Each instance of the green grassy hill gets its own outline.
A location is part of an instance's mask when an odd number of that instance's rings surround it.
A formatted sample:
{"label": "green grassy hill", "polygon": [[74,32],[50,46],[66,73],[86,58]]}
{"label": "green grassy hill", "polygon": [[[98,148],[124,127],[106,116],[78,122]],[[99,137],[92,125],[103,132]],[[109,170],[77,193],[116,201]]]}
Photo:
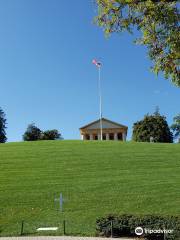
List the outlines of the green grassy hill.
{"label": "green grassy hill", "polygon": [[[67,223],[67,230],[68,234],[95,235],[95,221],[97,217],[110,213],[149,214],[164,214],[180,215],[180,193],[179,189],[180,177],[180,144],[159,144],[137,143],[123,143],[111,141],[42,141],[40,142],[8,143],[0,145],[0,236],[9,235],[18,235],[20,231],[20,226],[21,220],[25,220],[25,234],[36,234],[36,228],[46,226],[60,226],[60,230],[56,234],[62,234],[62,230],[61,226],[62,220],[66,219]],[[61,191],[64,195],[66,199],[63,213],[58,212],[57,208],[54,204],[54,194],[58,195]]]}

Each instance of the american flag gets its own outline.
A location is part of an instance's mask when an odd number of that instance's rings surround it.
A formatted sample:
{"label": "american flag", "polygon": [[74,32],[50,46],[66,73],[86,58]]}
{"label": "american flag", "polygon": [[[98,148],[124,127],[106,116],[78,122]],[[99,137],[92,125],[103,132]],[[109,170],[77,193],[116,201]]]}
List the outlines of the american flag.
{"label": "american flag", "polygon": [[94,63],[97,67],[101,67],[101,63],[98,61],[94,59],[92,61],[93,65]]}

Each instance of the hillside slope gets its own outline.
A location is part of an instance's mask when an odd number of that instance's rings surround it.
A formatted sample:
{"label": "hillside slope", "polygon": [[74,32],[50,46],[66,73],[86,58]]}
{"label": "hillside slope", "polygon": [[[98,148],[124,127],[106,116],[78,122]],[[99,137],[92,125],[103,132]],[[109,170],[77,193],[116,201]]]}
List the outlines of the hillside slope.
{"label": "hillside slope", "polygon": [[[110,213],[149,214],[171,214],[176,215],[180,214],[180,206],[179,202],[180,196],[179,186],[180,180],[180,144],[159,144],[137,143],[123,143],[111,141],[43,141],[39,142],[9,143],[0,145],[0,235],[19,235],[21,220],[25,220],[24,230],[26,234],[35,234],[38,226],[60,226],[60,230],[54,234],[62,234],[62,228],[61,224],[64,219],[68,222],[66,224],[68,234],[95,235],[95,221],[97,217]],[[58,196],[61,191],[65,197],[64,210],[63,214],[58,211],[58,203],[54,204],[54,196]]]}

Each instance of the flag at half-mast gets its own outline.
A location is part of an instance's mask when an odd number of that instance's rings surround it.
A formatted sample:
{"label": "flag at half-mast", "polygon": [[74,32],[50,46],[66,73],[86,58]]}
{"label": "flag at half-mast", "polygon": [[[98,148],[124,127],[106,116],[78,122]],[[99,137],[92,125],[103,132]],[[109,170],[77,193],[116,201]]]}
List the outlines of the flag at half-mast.
{"label": "flag at half-mast", "polygon": [[101,62],[98,61],[94,59],[92,61],[93,65],[94,64],[98,67],[100,68],[101,66]]}

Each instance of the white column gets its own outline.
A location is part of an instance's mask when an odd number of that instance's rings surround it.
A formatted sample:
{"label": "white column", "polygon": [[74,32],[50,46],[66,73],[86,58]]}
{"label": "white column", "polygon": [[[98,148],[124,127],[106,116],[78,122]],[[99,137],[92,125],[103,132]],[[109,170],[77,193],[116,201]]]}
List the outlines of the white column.
{"label": "white column", "polygon": [[82,137],[81,138],[82,140],[86,140],[86,135],[84,134],[80,136]]}
{"label": "white column", "polygon": [[90,134],[90,140],[93,140],[93,134]]}
{"label": "white column", "polygon": [[101,140],[101,135],[102,134],[98,133],[98,140]]}
{"label": "white column", "polygon": [[109,133],[106,133],[106,140],[109,140]]}
{"label": "white column", "polygon": [[114,133],[114,140],[118,140],[118,136],[117,133]]}
{"label": "white column", "polygon": [[126,141],[126,133],[123,133],[122,138],[123,136],[123,141]]}

